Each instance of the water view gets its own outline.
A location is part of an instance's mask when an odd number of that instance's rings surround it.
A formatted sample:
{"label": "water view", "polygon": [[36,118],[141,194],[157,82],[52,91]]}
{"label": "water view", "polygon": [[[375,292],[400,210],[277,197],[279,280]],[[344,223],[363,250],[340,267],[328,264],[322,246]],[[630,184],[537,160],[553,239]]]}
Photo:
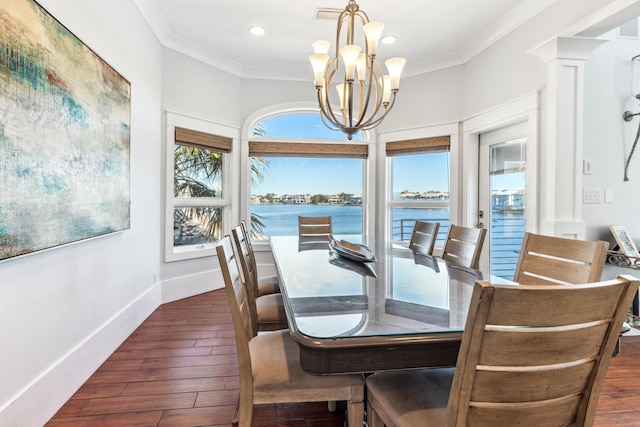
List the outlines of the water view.
{"label": "water view", "polygon": [[[257,215],[264,226],[261,234],[268,236],[274,236],[297,235],[297,216],[332,216],[334,234],[362,234],[362,207],[357,205],[317,205],[269,204],[251,204],[251,213]],[[520,212],[492,212],[491,235],[492,242],[491,267],[492,274],[509,279],[513,278],[514,271],[525,230],[525,221],[524,214]],[[439,222],[438,244],[443,245],[449,226],[449,214],[448,209],[439,208],[435,209],[417,209],[395,208],[393,212],[393,241],[406,241],[410,239],[415,219]]]}

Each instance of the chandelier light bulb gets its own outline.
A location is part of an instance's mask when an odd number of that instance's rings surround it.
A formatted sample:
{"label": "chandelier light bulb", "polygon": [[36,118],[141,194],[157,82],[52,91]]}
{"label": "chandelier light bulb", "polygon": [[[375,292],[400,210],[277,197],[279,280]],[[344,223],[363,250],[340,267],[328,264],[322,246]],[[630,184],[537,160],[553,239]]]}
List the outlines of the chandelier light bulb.
{"label": "chandelier light bulb", "polygon": [[348,93],[346,92],[346,88],[345,84],[340,84],[336,85],[336,89],[338,93],[340,104],[340,106],[341,110],[345,110],[348,102]]}
{"label": "chandelier light bulb", "polygon": [[325,40],[318,40],[314,42],[313,41],[312,46],[314,50],[314,53],[319,54],[328,54],[331,44],[329,41]]}
{"label": "chandelier light bulb", "polygon": [[364,84],[365,79],[366,81],[367,63],[367,57],[366,53],[360,53],[358,57],[358,59],[356,63],[356,67],[358,76],[358,80],[360,84]]}
{"label": "chandelier light bulb", "polygon": [[321,53],[310,54],[309,58],[314,72],[314,85],[317,87],[322,87],[324,84],[324,74],[326,66],[329,60],[329,55]]}
{"label": "chandelier light bulb", "polygon": [[340,47],[340,53],[343,59],[345,68],[345,79],[348,81],[354,81],[355,70],[356,64],[358,60],[358,57],[361,51],[361,47],[354,44],[350,44]]}
{"label": "chandelier light bulb", "polygon": [[367,42],[367,54],[375,56],[377,53],[377,47],[382,33],[384,29],[384,23],[374,21],[368,23],[363,26],[363,30],[365,34]]}
{"label": "chandelier light bulb", "polygon": [[391,58],[385,61],[385,66],[386,64],[389,73],[391,90],[396,92],[399,88],[400,75],[406,62],[406,58],[396,57],[395,58]]}
{"label": "chandelier light bulb", "polygon": [[384,75],[384,76],[380,78],[380,84],[383,90],[382,101],[383,105],[387,105],[390,101],[391,93],[390,76],[388,75]]}

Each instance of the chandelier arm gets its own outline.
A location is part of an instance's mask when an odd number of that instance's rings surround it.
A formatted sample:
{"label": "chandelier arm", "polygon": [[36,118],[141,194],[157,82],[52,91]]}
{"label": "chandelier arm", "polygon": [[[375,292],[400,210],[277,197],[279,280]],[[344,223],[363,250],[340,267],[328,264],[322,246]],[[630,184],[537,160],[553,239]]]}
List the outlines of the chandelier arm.
{"label": "chandelier arm", "polygon": [[[337,66],[332,71],[326,75],[324,89],[325,87],[324,102],[320,105],[321,111],[332,124],[339,129],[345,125],[337,118],[331,106],[330,87],[331,82],[334,76],[337,71]],[[336,60],[332,62],[337,62],[337,58]]]}
{"label": "chandelier arm", "polygon": [[[361,119],[357,125],[358,127],[365,126],[369,126],[376,118],[382,103],[382,87],[379,91],[378,76],[375,71],[375,67],[378,67],[378,73],[382,76],[382,69],[379,63],[375,60],[375,56],[372,56],[370,64],[369,80],[369,84],[366,101],[364,105],[363,112]],[[365,120],[366,111],[369,105],[371,92],[374,87],[375,89],[375,100],[374,109],[369,118]],[[386,112],[382,115],[386,114]]]}
{"label": "chandelier arm", "polygon": [[320,116],[325,124],[326,125],[328,120],[331,126],[337,128],[333,130],[337,130],[342,127],[341,123],[337,120],[332,108],[331,109],[331,104],[328,99],[324,99],[320,105]]}
{"label": "chandelier arm", "polygon": [[[320,115],[322,120],[325,125],[332,130],[339,130],[338,124],[331,120],[331,116],[334,116],[330,106],[326,102],[323,98],[322,93],[322,87],[317,88],[317,94],[320,111]],[[331,115],[327,114],[327,108]]]}
{"label": "chandelier arm", "polygon": [[368,130],[377,126],[385,119],[387,115],[391,110],[395,103],[397,90],[392,93],[392,99],[390,103],[386,106],[384,108],[384,113],[375,120],[375,121],[367,123],[360,128],[363,130]]}
{"label": "chandelier arm", "polygon": [[[366,101],[362,105],[362,114],[358,123],[358,127],[359,126],[363,125],[363,119],[364,121],[364,125],[371,121],[376,114],[379,100],[378,99],[378,88],[377,77],[374,67],[377,63],[375,55],[371,55],[370,63],[369,68],[369,86],[367,90],[367,97]],[[375,86],[376,92],[375,98],[376,102],[376,107],[371,115],[371,117],[365,120],[369,106],[369,102],[371,99],[371,91]]]}

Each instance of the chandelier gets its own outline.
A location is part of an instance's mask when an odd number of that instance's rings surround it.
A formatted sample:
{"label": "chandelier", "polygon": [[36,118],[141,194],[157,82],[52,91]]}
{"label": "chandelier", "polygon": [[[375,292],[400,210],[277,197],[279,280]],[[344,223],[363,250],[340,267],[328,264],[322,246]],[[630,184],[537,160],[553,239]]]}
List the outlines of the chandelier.
{"label": "chandelier", "polygon": [[[347,135],[348,139],[352,140],[354,134],[362,130],[372,129],[380,124],[394,105],[399,86],[400,75],[406,60],[398,57],[385,60],[388,74],[383,74],[383,70],[376,58],[378,43],[385,25],[380,22],[370,22],[365,12],[361,10],[354,0],[350,1],[338,18],[336,38],[335,54],[331,59],[328,53],[331,46],[330,41],[318,40],[312,44],[314,52],[309,58],[313,68],[315,85],[322,119],[325,125],[332,130],[339,130]],[[339,100],[337,104],[331,102],[337,94]],[[356,26],[361,29],[356,40]],[[333,105],[339,105],[339,112],[335,111]],[[340,46],[342,36],[344,44]]]}

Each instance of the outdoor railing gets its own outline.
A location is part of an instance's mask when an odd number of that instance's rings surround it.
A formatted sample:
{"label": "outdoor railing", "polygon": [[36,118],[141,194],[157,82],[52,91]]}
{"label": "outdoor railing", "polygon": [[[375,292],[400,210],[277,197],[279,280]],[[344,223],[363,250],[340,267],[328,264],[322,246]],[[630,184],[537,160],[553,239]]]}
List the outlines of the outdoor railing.
{"label": "outdoor railing", "polygon": [[[494,212],[492,216],[491,229],[492,248],[491,265],[491,274],[508,279],[513,278],[525,230],[525,218],[524,214],[505,214],[498,212]],[[414,224],[418,219],[412,219],[407,218],[394,221],[393,228],[393,241],[409,241],[413,230]],[[443,245],[449,228],[449,218],[431,218],[427,221],[434,222],[439,222],[440,226],[437,239],[437,244]]]}

